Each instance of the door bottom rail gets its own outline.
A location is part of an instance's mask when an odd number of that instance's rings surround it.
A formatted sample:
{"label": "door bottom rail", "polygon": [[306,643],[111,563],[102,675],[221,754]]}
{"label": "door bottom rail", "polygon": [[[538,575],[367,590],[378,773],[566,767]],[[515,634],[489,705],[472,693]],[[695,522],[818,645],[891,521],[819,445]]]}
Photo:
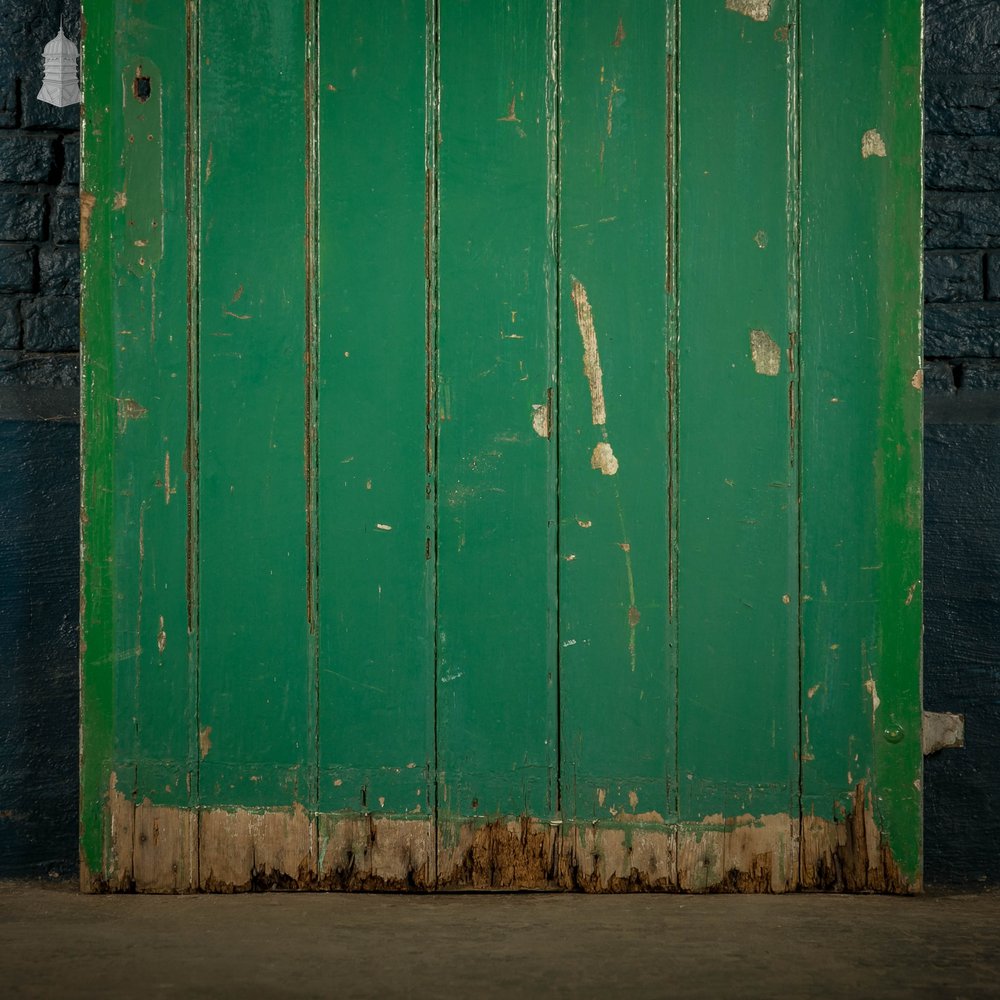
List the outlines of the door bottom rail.
{"label": "door bottom rail", "polygon": [[657,814],[618,815],[614,821],[559,821],[527,817],[403,817],[369,813],[310,813],[303,807],[264,809],[189,808],[134,801],[111,785],[102,871],[93,871],[81,860],[82,892],[237,893],[268,891],[371,891],[420,893],[442,891],[573,891],[589,893],[664,892],[697,893],[778,893],[807,890],[909,894],[921,891],[920,882],[905,879],[874,817],[871,794],[862,780],[837,819],[783,814],[704,817],[701,821],[666,822]]}

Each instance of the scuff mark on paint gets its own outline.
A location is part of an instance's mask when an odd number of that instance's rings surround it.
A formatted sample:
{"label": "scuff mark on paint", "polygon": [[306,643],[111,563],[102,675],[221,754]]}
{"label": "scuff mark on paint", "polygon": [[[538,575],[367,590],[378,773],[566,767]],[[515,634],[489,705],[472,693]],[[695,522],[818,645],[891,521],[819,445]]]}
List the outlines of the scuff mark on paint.
{"label": "scuff mark on paint", "polygon": [[603,807],[606,799],[606,790],[603,788],[597,788],[597,794],[599,807]]}
{"label": "scuff mark on paint", "polygon": [[808,699],[812,699],[818,691],[822,685],[821,682],[813,685],[808,689],[807,694]]}
{"label": "scuff mark on paint", "polygon": [[164,478],[163,485],[165,500],[165,504],[169,505],[171,495],[176,494],[176,487],[171,486],[170,477],[170,455],[168,450],[165,454],[164,465]]}
{"label": "scuff mark on paint", "polygon": [[212,726],[206,726],[199,731],[199,748],[201,759],[204,760],[207,756],[211,749],[212,743],[211,738]]}
{"label": "scuff mark on paint", "polygon": [[763,330],[754,329],[750,331],[751,356],[757,373],[768,376],[776,376],[780,373],[781,359],[781,351],[776,342]]}
{"label": "scuff mark on paint", "polygon": [[911,584],[908,589],[905,601],[905,606],[910,606],[914,599],[916,589],[919,585],[920,581],[918,580]]}
{"label": "scuff mark on paint", "polygon": [[376,530],[387,532],[392,531],[392,526],[384,523],[375,523]]}
{"label": "scuff mark on paint", "polygon": [[610,444],[606,442],[600,442],[595,446],[591,458],[591,468],[599,471],[604,475],[612,476],[618,472],[619,464]]}
{"label": "scuff mark on paint", "polygon": [[771,0],[726,0],[726,9],[746,16],[756,21],[763,22],[769,19],[771,8]]}
{"label": "scuff mark on paint", "polygon": [[[575,309],[577,322],[583,344],[583,361],[584,373],[588,382],[591,399],[592,423],[602,427],[606,422],[606,412],[603,385],[603,378],[592,311],[585,288],[579,280],[571,276],[572,287],[571,296]],[[611,446],[605,446],[609,452]]]}
{"label": "scuff mark on paint", "polygon": [[166,635],[164,625],[164,617],[159,615],[159,623],[157,637],[157,648],[162,657],[165,650],[167,636]]}
{"label": "scuff mark on paint", "polygon": [[615,37],[612,46],[617,48],[621,47],[622,42],[626,39],[627,36],[624,28],[623,19],[619,16]]}
{"label": "scuff mark on paint", "polygon": [[885,142],[878,130],[874,129],[869,129],[863,134],[861,144],[861,156],[866,159],[873,156],[878,157],[887,157],[887,152]]}
{"label": "scuff mark on paint", "polygon": [[129,421],[141,419],[147,416],[148,410],[132,398],[116,398],[117,410],[117,422],[119,434],[124,434]]}
{"label": "scuff mark on paint", "polygon": [[641,614],[635,606],[630,606],[628,613],[628,619],[630,627],[635,627],[639,622],[641,618]]}
{"label": "scuff mark on paint", "polygon": [[[617,82],[613,78],[607,100],[606,133],[608,137],[611,137],[613,130],[613,119],[615,102],[614,100],[617,95],[623,93],[623,90],[617,86]],[[602,164],[603,162],[603,143],[602,145]]]}

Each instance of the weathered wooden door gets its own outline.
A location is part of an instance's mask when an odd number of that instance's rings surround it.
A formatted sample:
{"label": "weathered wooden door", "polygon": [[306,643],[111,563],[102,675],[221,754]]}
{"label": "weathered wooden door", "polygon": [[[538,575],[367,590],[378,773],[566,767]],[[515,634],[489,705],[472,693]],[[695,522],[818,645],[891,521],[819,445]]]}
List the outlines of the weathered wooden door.
{"label": "weathered wooden door", "polygon": [[82,880],[86,888],[161,890],[280,888],[872,889],[907,892],[920,886],[920,743],[919,0],[427,0],[240,0],[178,4],[85,2],[84,393]]}

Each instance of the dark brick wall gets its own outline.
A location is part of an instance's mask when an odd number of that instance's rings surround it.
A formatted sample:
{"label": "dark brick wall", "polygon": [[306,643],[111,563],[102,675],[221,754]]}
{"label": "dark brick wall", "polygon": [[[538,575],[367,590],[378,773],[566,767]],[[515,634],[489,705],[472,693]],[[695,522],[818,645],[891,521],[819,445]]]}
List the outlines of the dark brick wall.
{"label": "dark brick wall", "polygon": [[21,384],[73,385],[78,382],[77,357],[79,338],[79,105],[59,109],[35,99],[41,84],[43,47],[56,33],[62,15],[66,35],[79,45],[80,21],[79,0],[0,0],[0,385]]}
{"label": "dark brick wall", "polygon": [[966,717],[966,747],[928,757],[925,769],[925,863],[928,880],[943,883],[1000,883],[1000,626],[1000,130],[1000,2],[996,0],[926,0],[925,67],[925,352],[927,357],[925,459],[925,586],[924,699],[926,709],[962,712]]}

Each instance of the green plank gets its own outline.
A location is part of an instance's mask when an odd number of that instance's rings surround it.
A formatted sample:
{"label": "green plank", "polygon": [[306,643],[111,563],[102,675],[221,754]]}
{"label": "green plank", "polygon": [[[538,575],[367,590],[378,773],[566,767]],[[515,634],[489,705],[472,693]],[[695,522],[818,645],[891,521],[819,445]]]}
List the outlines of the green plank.
{"label": "green plank", "polygon": [[[859,0],[837,8],[807,3],[803,11],[802,162],[803,236],[802,354],[803,540],[803,720],[809,734],[803,761],[803,807],[807,820],[841,820],[856,804],[858,789],[898,868],[898,888],[919,886],[921,857],[920,624],[921,422],[920,367],[920,0]],[[877,870],[854,887],[891,888]],[[878,844],[868,843],[873,865],[878,866]],[[828,870],[812,873],[821,884],[830,875]],[[817,859],[806,854],[805,863],[815,869]]]}
{"label": "green plank", "polygon": [[425,23],[423,6],[409,4],[347,5],[328,3],[321,10],[319,83],[320,119],[320,301],[319,434],[320,810],[429,817],[428,774],[433,764],[433,505],[433,466],[429,464],[425,284]]}
{"label": "green plank", "polygon": [[592,0],[565,5],[560,30],[562,53],[560,247],[560,605],[562,796],[565,818],[613,824],[637,816],[662,824],[675,817],[674,655],[668,596],[669,542],[668,348],[671,335],[671,262],[668,257],[670,178],[666,153],[672,141],[672,108],[668,106],[668,16],[672,33],[673,5],[636,0],[613,6]]}
{"label": "green plank", "polygon": [[[188,657],[187,544],[188,506],[185,450],[188,426],[187,329],[187,232],[185,206],[186,94],[186,26],[183,11],[150,13],[145,17],[130,16],[123,39],[127,62],[121,71],[124,100],[124,207],[113,215],[112,244],[119,281],[116,297],[117,376],[115,389],[117,414],[115,549],[120,736],[133,733],[133,754],[120,762],[135,771],[135,800],[174,805],[190,805],[196,761],[191,757],[195,682]],[[136,80],[149,80],[147,98]]]}
{"label": "green plank", "polygon": [[795,238],[794,169],[794,32],[789,33],[793,4],[743,4],[682,2],[680,19],[679,336],[679,638],[680,656],[678,720],[681,819],[695,823],[714,816],[716,824],[747,814],[780,816],[778,841],[790,839],[797,800],[798,681],[797,480],[790,406],[793,397]]}
{"label": "green plank", "polygon": [[115,725],[114,702],[114,586],[112,565],[114,456],[116,421],[113,370],[115,336],[112,315],[113,268],[107,253],[111,223],[111,192],[120,180],[120,157],[116,155],[115,116],[109,113],[120,83],[113,46],[116,5],[88,1],[83,11],[89,28],[81,47],[87,70],[83,77],[81,209],[81,436],[82,458],[81,501],[81,721],[80,824],[81,888],[90,888],[91,877],[104,871],[108,827],[106,797],[111,771]]}
{"label": "green plank", "polygon": [[542,425],[554,380],[554,290],[547,154],[548,76],[545,4],[514,0],[504,5],[444,4],[440,13],[439,469],[437,691],[439,802],[444,837],[462,817],[547,816],[556,809],[555,628],[554,442]]}
{"label": "green plank", "polygon": [[315,723],[309,709],[315,678],[308,636],[306,440],[307,352],[305,261],[306,215],[305,14],[303,1],[263,5],[241,0],[223,7],[207,5],[201,10],[201,218],[199,495],[200,499],[200,685],[199,732],[202,736],[201,801],[211,805],[272,806],[308,802],[312,793]]}

